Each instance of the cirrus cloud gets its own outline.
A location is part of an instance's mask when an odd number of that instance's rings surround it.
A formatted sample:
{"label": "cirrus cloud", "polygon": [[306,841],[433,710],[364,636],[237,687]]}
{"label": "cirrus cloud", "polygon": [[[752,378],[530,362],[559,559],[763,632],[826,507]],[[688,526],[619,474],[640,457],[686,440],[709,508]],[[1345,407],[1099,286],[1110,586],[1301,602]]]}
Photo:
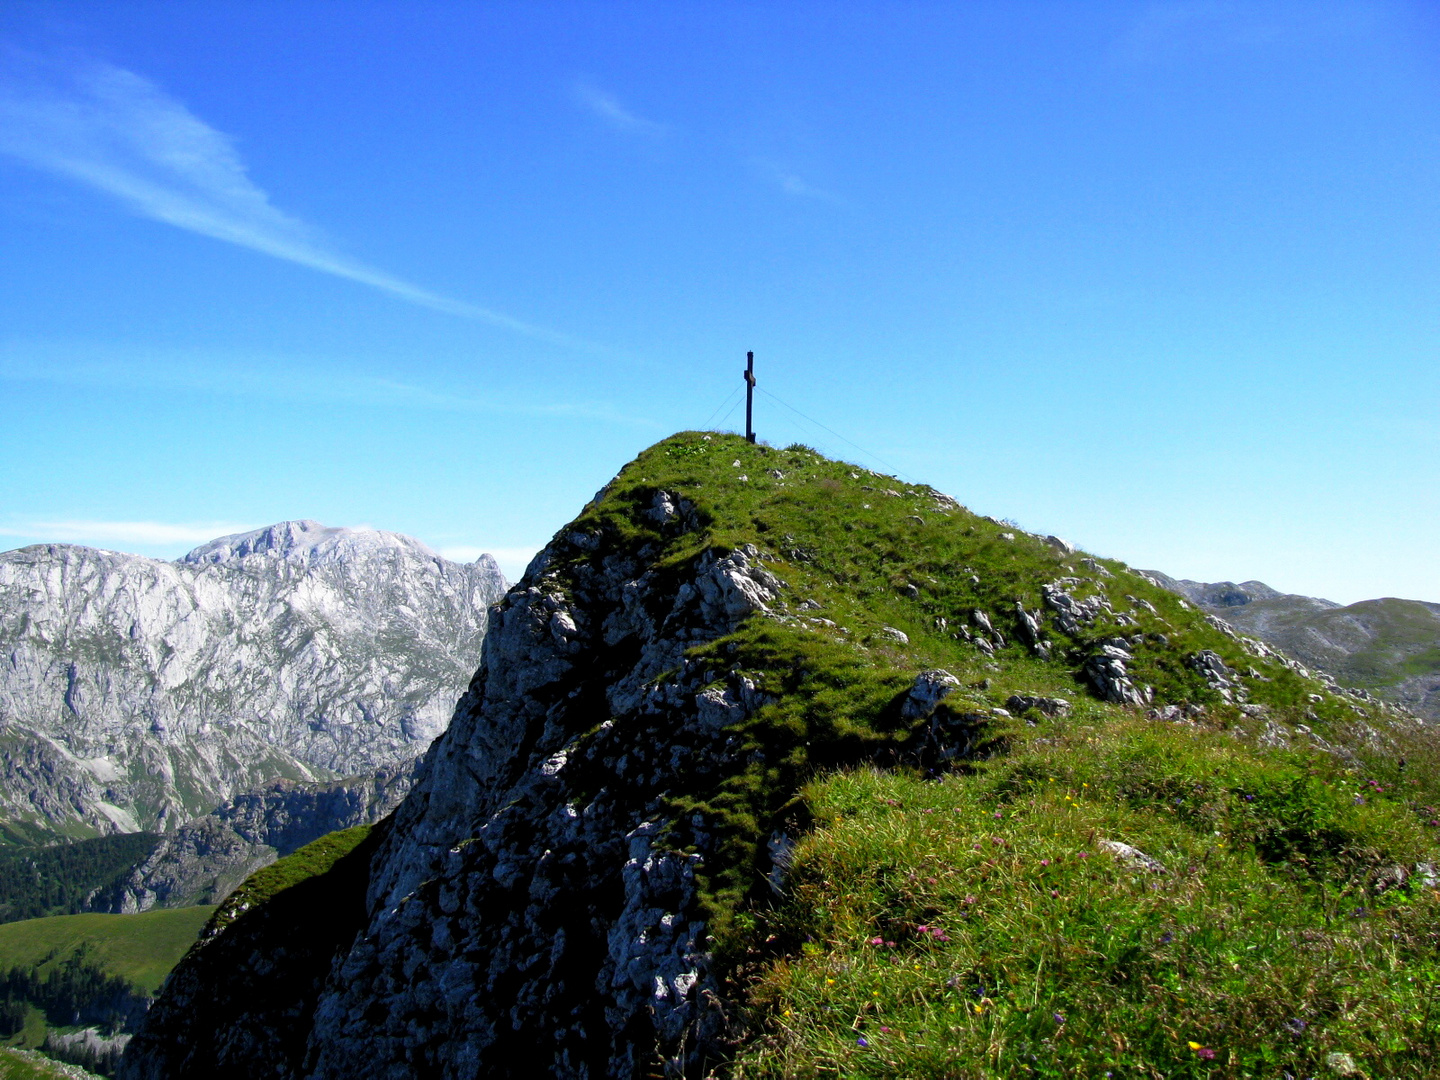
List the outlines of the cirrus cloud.
{"label": "cirrus cloud", "polygon": [[362,284],[426,308],[481,321],[527,336],[573,346],[583,342],[485,307],[446,297],[340,253],[318,230],[275,206],[266,192],[252,180],[231,138],[209,125],[151,81],[131,71],[100,62],[57,62],[9,51],[0,74],[0,152],[106,194],[143,217]]}

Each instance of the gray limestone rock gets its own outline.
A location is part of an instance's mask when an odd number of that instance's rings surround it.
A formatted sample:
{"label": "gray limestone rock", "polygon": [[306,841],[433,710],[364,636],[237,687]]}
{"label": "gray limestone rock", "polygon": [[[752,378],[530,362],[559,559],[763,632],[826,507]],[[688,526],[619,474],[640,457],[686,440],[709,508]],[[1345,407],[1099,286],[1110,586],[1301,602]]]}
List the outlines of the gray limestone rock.
{"label": "gray limestone rock", "polygon": [[0,814],[13,825],[69,835],[169,829],[208,812],[237,793],[282,777],[307,783],[366,772],[416,757],[444,727],[473,670],[491,604],[505,593],[505,580],[488,555],[467,566],[449,562],[411,538],[367,529],[334,529],[301,520],[212,541],[174,563],[67,545],[36,546],[0,553]]}
{"label": "gray limestone rock", "polygon": [[1016,694],[1006,700],[1006,708],[1016,714],[1021,714],[1033,708],[1046,716],[1055,717],[1066,715],[1073,706],[1068,699]]}
{"label": "gray limestone rock", "polygon": [[955,676],[942,669],[920,672],[907,693],[901,708],[901,718],[907,720],[918,720],[933,715],[939,703],[962,684]]}
{"label": "gray limestone rock", "polygon": [[1147,694],[1135,686],[1129,677],[1126,664],[1133,659],[1132,654],[1124,649],[1111,644],[1105,644],[1085,661],[1084,671],[1099,696],[1112,703],[1140,705],[1147,703]]}
{"label": "gray limestone rock", "polygon": [[1139,869],[1154,873],[1167,873],[1164,864],[1129,844],[1112,840],[1102,839],[1097,842],[1097,846],[1109,852],[1122,862]]}
{"label": "gray limestone rock", "polygon": [[1209,688],[1215,690],[1227,704],[1243,701],[1247,693],[1246,689],[1240,682],[1236,673],[1226,665],[1221,657],[1212,650],[1200,650],[1186,659],[1186,664],[1203,676]]}
{"label": "gray limestone rock", "polygon": [[1080,583],[1074,579],[1064,579],[1042,585],[1042,596],[1046,605],[1054,612],[1056,626],[1066,634],[1077,635],[1084,628],[1090,626],[1101,613],[1110,613],[1111,607],[1103,594],[1099,593],[1078,601],[1066,586]]}

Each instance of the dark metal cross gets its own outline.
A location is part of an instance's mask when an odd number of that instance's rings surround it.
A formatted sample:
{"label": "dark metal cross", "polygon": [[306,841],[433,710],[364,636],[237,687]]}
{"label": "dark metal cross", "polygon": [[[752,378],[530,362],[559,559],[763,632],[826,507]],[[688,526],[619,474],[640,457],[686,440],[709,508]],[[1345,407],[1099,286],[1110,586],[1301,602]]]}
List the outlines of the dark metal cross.
{"label": "dark metal cross", "polygon": [[746,435],[747,441],[753,444],[757,441],[753,427],[753,391],[756,384],[756,380],[753,372],[754,354],[751,350],[747,355],[747,367],[744,373],[744,378],[747,385],[746,396]]}

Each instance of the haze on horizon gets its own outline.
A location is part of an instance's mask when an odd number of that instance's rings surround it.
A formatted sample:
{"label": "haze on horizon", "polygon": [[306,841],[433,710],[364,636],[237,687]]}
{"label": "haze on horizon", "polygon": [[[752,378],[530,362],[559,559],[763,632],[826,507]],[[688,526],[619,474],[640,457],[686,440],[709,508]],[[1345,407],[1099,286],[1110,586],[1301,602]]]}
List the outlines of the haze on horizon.
{"label": "haze on horizon", "polygon": [[662,5],[438,3],[111,5],[16,0],[0,11],[0,323],[0,547],[63,540],[171,557],[220,534],[298,517],[405,532],[456,558],[493,550],[509,575],[638,450],[677,429],[741,424],[732,402],[747,348],[757,352],[759,433],[934,485],[976,510],[1178,578],[1244,580],[1347,603],[1385,595],[1440,601],[1440,323],[1440,14],[1425,2]]}

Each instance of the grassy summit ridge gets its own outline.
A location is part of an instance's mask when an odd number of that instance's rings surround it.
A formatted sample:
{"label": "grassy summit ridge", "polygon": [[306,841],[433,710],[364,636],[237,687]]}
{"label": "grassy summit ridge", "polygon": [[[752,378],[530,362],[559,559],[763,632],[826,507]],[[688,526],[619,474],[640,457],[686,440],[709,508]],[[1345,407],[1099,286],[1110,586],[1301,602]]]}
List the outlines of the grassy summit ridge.
{"label": "grassy summit ridge", "polygon": [[[1396,710],[1327,688],[1260,644],[1237,636],[1141,574],[969,512],[943,495],[794,447],[780,450],[690,431],[643,451],[552,542],[506,603],[546,636],[575,633],[574,665],[552,682],[497,752],[523,777],[558,774],[568,809],[604,807],[604,821],[656,825],[654,857],[679,849],[697,856],[708,995],[736,1022],[724,1036],[688,1028],[686,1067],[745,1077],[1429,1076],[1437,1074],[1440,769],[1423,727]],[[303,1054],[315,996],[369,917],[362,907],[371,850],[405,842],[405,807],[366,838],[343,834],[256,877],[218,917],[152,1013],[155,1047],[182,1029],[227,1046],[270,1039]],[[484,935],[565,906],[535,907],[538,869],[523,890],[506,892],[487,857],[535,862],[544,815],[510,801],[482,826],[519,837],[461,838],[442,874],[419,885],[399,909],[427,943],[441,925],[484,960],[497,957]],[[618,1032],[593,1008],[611,978],[597,958],[580,949],[539,988],[576,1000],[516,1012],[502,994],[505,1031],[538,1053],[566,1032],[526,1017],[566,1015],[584,1061]],[[722,555],[778,597],[744,617],[685,621]],[[607,691],[636,666],[642,622],[665,639],[647,685],[663,708],[610,707]],[[602,949],[615,915],[587,893],[588,878],[564,893]],[[437,1012],[434,1027],[394,1027],[421,1050],[455,1045],[471,1031]],[[278,1037],[252,1004],[294,989],[293,1024]],[[396,933],[395,972],[422,972],[431,955]],[[663,897],[654,910],[694,918],[692,902]],[[464,885],[479,902],[444,906],[446,890]],[[523,648],[506,677],[528,674]],[[188,1061],[214,1054],[199,1038]],[[422,973],[411,999],[431,993]]]}
{"label": "grassy summit ridge", "polygon": [[[1217,627],[1179,598],[1113,560],[1092,559],[969,512],[935,492],[795,448],[779,450],[688,432],[654,446],[631,463],[571,527],[619,545],[655,542],[643,512],[662,493],[691,505],[697,527],[668,539],[655,571],[682,567],[703,550],[755,544],[785,587],[781,604],[691,655],[713,665],[717,687],[740,676],[773,700],[735,732],[753,748],[751,767],[672,801],[676,822],[701,818],[728,838],[707,869],[717,944],[750,994],[759,1036],[740,1055],[743,1076],[1275,1075],[1355,1068],[1371,1075],[1432,1075],[1436,1061],[1436,933],[1435,757],[1411,721],[1323,687]],[[941,667],[961,682],[941,707],[975,718],[977,756],[938,782],[905,765],[918,726],[900,719],[895,704],[919,671]],[[1150,700],[1130,706],[1098,700],[1085,661],[1119,638],[1129,647],[1128,676]],[[806,828],[779,901],[759,873],[772,834]],[[1107,598],[1090,623],[1061,629],[1043,591],[1056,581],[1075,599]],[[1206,650],[1222,659],[1240,688],[1228,703],[1194,658]],[[1070,700],[1069,713],[1003,710],[1016,696]],[[1027,644],[1022,612],[1039,613],[1048,660]],[[1164,869],[1151,869],[1101,842],[1130,845]],[[984,636],[979,611],[998,633]]]}

